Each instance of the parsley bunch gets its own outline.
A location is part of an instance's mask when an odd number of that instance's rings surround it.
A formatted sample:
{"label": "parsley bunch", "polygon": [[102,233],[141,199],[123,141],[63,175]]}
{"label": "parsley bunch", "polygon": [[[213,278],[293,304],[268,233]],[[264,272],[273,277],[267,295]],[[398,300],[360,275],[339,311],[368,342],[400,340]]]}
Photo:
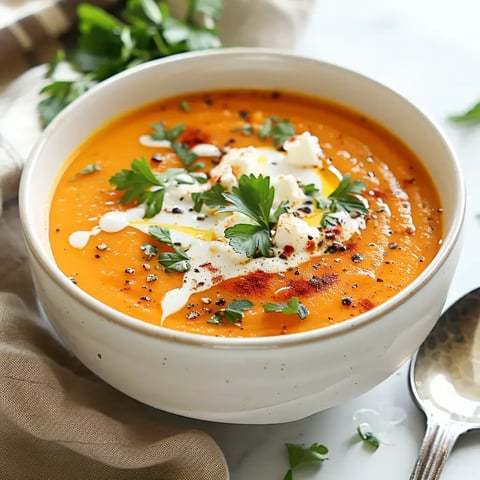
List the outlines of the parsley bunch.
{"label": "parsley bunch", "polygon": [[[103,9],[84,2],[78,6],[79,32],[78,46],[68,60],[72,67],[81,74],[79,79],[71,81],[54,81],[43,88],[41,92],[44,96],[38,106],[41,123],[44,127],[66,106],[96,83],[122,71],[150,60],[184,52],[212,48],[221,46],[215,24],[222,12],[223,0],[186,0],[187,12],[183,20],[171,17],[166,0],[127,0],[120,20]],[[58,52],[51,61],[47,73],[48,78],[52,77],[58,64],[65,58],[64,52]]]}

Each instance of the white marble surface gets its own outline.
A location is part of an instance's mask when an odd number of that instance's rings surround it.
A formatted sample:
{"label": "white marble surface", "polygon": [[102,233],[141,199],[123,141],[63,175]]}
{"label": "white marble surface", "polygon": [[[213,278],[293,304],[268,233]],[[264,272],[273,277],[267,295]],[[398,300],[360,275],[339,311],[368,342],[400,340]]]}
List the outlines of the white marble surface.
{"label": "white marble surface", "polygon": [[[395,89],[424,110],[444,131],[458,155],[466,177],[468,199],[464,249],[446,305],[480,284],[480,257],[478,253],[480,241],[480,181],[480,127],[463,129],[446,121],[447,115],[461,111],[480,100],[480,43],[478,39],[478,20],[480,16],[480,2],[476,0],[362,0],[319,0],[297,51],[353,69],[370,76]],[[281,425],[263,426],[247,426],[223,425],[179,419],[181,423],[206,430],[216,439],[225,453],[230,467],[232,480],[282,480],[287,468],[286,442],[310,443],[316,441],[329,446],[329,459],[318,468],[306,468],[295,474],[295,479],[342,480],[352,478],[359,480],[383,479],[396,480],[409,478],[423,436],[425,425],[423,414],[419,411],[409,395],[406,365],[387,380],[363,396],[301,421]],[[352,415],[358,408],[398,407],[406,411],[406,420],[392,430],[392,443],[381,445],[374,454],[357,440]],[[470,433],[459,440],[446,465],[442,479],[477,478],[480,467],[480,434]]]}

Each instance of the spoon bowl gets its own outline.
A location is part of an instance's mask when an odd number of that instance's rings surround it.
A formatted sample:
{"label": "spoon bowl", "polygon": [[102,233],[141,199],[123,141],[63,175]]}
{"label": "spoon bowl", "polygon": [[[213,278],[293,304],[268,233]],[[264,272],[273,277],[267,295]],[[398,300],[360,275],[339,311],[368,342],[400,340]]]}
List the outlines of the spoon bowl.
{"label": "spoon bowl", "polygon": [[410,479],[415,480],[437,479],[458,436],[468,431],[480,428],[480,288],[477,288],[454,303],[440,318],[433,329],[412,359],[410,367],[410,387],[416,401],[426,414],[427,420],[427,428],[417,461]]}

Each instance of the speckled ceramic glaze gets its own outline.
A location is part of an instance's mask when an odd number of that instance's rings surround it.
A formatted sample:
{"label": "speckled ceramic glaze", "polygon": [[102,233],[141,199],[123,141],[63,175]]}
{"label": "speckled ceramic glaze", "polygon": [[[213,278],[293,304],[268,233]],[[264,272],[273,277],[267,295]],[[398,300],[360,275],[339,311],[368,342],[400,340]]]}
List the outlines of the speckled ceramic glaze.
{"label": "speckled ceramic glaze", "polygon": [[[164,410],[192,417],[216,421],[242,423],[265,423],[286,422],[305,417],[356,396],[383,380],[407,360],[431,330],[441,311],[458,259],[465,198],[457,161],[441,134],[423,114],[398,94],[363,76],[327,63],[278,52],[256,49],[233,49],[213,52],[181,55],[143,65],[102,83],[69,107],[48,127],[31,155],[23,175],[20,194],[21,216],[39,299],[51,323],[64,342],[81,361],[105,381],[136,399]],[[446,229],[444,241],[435,259],[411,285],[388,302],[351,320],[319,330],[279,337],[244,339],[213,338],[172,331],[144,323],[112,310],[74,286],[58,269],[52,257],[47,236],[48,206],[55,175],[67,156],[88,135],[113,116],[152,100],[191,91],[231,87],[251,87],[293,90],[330,99],[363,112],[391,130],[415,151],[429,169],[442,197]]]}

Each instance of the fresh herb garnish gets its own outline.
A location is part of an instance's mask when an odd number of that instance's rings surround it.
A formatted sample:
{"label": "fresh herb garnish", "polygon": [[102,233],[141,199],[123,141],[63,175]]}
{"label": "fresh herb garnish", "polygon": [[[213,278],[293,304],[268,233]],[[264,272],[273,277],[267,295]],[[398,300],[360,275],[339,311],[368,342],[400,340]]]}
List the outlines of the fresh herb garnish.
{"label": "fresh herb garnish", "polygon": [[124,191],[123,197],[118,202],[122,204],[135,201],[146,206],[144,217],[151,218],[160,212],[163,206],[166,185],[171,182],[175,182],[178,184],[184,184],[205,183],[207,179],[204,173],[192,173],[180,168],[174,168],[168,169],[161,173],[157,174],[152,171],[146,159],[143,156],[141,160],[135,159],[131,162],[131,170],[124,169],[110,178],[109,182],[116,186],[116,190]]}
{"label": "fresh herb garnish", "polygon": [[449,120],[456,123],[473,124],[480,123],[480,102],[464,113],[457,115],[453,115],[449,117]]}
{"label": "fresh herb garnish", "polygon": [[258,256],[271,256],[271,229],[278,221],[279,216],[286,211],[287,202],[282,202],[272,214],[271,210],[275,193],[274,188],[270,186],[270,177],[261,175],[257,177],[252,174],[248,176],[244,174],[239,179],[238,186],[234,186],[231,192],[223,192],[222,195],[229,205],[219,207],[219,212],[238,212],[248,217],[255,223],[251,224],[244,224],[240,223],[226,229],[224,234],[232,248],[238,253],[245,254],[249,259]]}
{"label": "fresh herb garnish", "polygon": [[150,135],[153,140],[166,140],[172,143],[175,142],[178,137],[184,132],[185,128],[185,124],[178,124],[170,129],[166,129],[164,122],[159,122],[152,125],[153,132]]}
{"label": "fresh herb garnish", "polygon": [[281,146],[290,138],[295,135],[295,130],[293,126],[288,119],[282,119],[278,117],[274,116],[268,117],[263,126],[259,129],[257,133],[260,138],[264,139],[268,137],[272,138],[275,146]]}
{"label": "fresh herb garnish", "polygon": [[167,273],[176,272],[184,273],[190,269],[190,259],[185,250],[180,248],[172,242],[170,231],[166,228],[158,226],[151,226],[148,231],[149,235],[158,241],[172,247],[174,251],[172,252],[166,252],[160,253],[158,260],[160,264],[164,266]]}
{"label": "fresh herb garnish", "polygon": [[185,112],[189,112],[191,108],[190,107],[189,103],[185,100],[181,101],[180,100],[179,106],[181,110]]}
{"label": "fresh herb garnish", "polygon": [[237,324],[241,322],[243,318],[243,312],[252,308],[254,304],[249,300],[234,300],[224,309],[221,309],[214,313],[207,322],[208,323],[218,325],[223,325],[223,319],[224,319],[233,324]]}
{"label": "fresh herb garnish", "polygon": [[289,468],[283,480],[293,480],[293,472],[298,468],[305,465],[317,465],[328,459],[324,456],[328,454],[328,450],[326,446],[317,443],[313,443],[308,447],[303,444],[295,444],[287,443],[286,446],[288,451],[289,461]]}
{"label": "fresh herb garnish", "polygon": [[153,131],[150,136],[155,140],[166,140],[170,142],[172,148],[188,171],[196,170],[205,167],[204,163],[196,161],[198,157],[195,153],[191,152],[186,144],[176,141],[182,134],[186,127],[182,124],[178,124],[170,129],[166,129],[163,121],[152,125]]}
{"label": "fresh herb garnish", "polygon": [[351,176],[348,172],[342,179],[337,187],[328,197],[328,199],[324,206],[329,210],[323,214],[321,225],[324,228],[332,227],[338,224],[335,214],[342,211],[354,215],[368,214],[369,210],[358,196],[362,194],[366,188],[365,183],[359,180],[350,181]]}
{"label": "fresh herb garnish", "polygon": [[225,189],[220,183],[215,183],[210,190],[202,192],[195,192],[191,195],[194,205],[193,209],[197,212],[200,212],[204,204],[209,207],[214,208],[220,206],[224,206],[228,204],[223,195]]}
{"label": "fresh herb garnish", "polygon": [[378,439],[373,433],[368,431],[366,432],[363,431],[360,426],[357,429],[358,436],[368,445],[374,449],[372,450],[376,450],[379,448],[379,444],[380,444]]}
{"label": "fresh herb garnish", "polygon": [[299,301],[298,297],[293,296],[289,299],[288,303],[278,303],[268,302],[263,305],[264,312],[280,312],[284,314],[297,314],[301,320],[306,318],[309,314],[309,310]]}
{"label": "fresh herb garnish", "polygon": [[[171,17],[166,1],[144,0],[127,0],[126,5],[119,19],[99,7],[86,3],[81,3],[77,8],[79,35],[77,47],[68,60],[73,69],[79,73],[79,79],[71,81],[53,81],[40,92],[44,95],[38,106],[42,127],[46,126],[62,109],[94,84],[127,69],[153,59],[189,51],[221,47],[216,27],[216,22],[222,13],[223,0],[186,0],[187,12],[183,20]],[[50,63],[47,73],[49,79],[53,76],[59,62],[63,60],[62,53],[57,53]]]}
{"label": "fresh herb garnish", "polygon": [[243,127],[236,127],[232,130],[235,132],[240,132],[244,135],[248,136],[253,134],[254,133],[253,126],[249,123],[245,123],[241,126]]}
{"label": "fresh herb garnish", "polygon": [[102,170],[100,166],[97,164],[91,163],[93,164],[90,164],[85,167],[78,172],[79,175],[87,175],[93,173],[97,171],[101,171]]}

